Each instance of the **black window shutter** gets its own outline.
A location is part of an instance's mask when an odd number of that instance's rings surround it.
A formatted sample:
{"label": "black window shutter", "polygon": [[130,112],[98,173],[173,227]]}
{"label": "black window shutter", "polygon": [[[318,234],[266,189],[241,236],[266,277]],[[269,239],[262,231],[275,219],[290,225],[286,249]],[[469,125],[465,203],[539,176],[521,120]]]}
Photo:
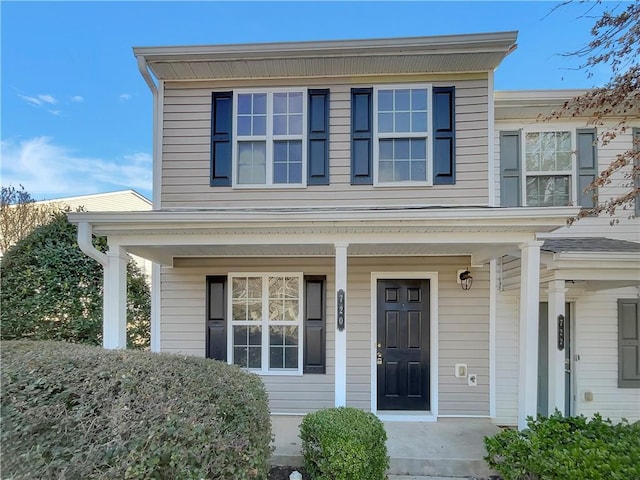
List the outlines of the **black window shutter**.
{"label": "black window shutter", "polygon": [[434,126],[433,131],[434,138],[433,145],[434,152],[433,169],[433,185],[448,185],[455,184],[455,87],[433,87],[433,122]]}
{"label": "black window shutter", "polygon": [[501,175],[500,184],[501,206],[508,207],[521,206],[521,170],[522,166],[521,157],[521,135],[520,131],[500,131],[500,171]]}
{"label": "black window shutter", "polygon": [[[632,128],[632,140],[633,144],[632,148],[634,153],[637,155],[635,159],[634,164],[640,170],[640,157],[638,156],[640,153],[640,128]],[[635,198],[635,213],[636,217],[640,217],[640,193],[638,193]],[[634,178],[634,186],[636,189],[640,189],[640,171],[636,171],[636,174]]]}
{"label": "black window shutter", "polygon": [[597,172],[597,138],[595,129],[576,129],[577,143],[577,193],[578,205],[584,208],[591,208],[596,206],[597,200],[597,191],[591,190],[585,192],[585,188],[591,184],[595,179]]}
{"label": "black window shutter", "polygon": [[211,140],[211,171],[210,186],[232,186],[232,125],[233,117],[232,92],[213,92],[212,97]]}
{"label": "black window shutter", "polygon": [[329,89],[310,89],[308,92],[308,100],[309,110],[308,115],[309,121],[308,129],[308,163],[307,167],[308,173],[307,185],[325,185],[329,184]]}
{"label": "black window shutter", "polygon": [[206,357],[222,361],[227,361],[227,333],[226,335],[227,313],[226,276],[209,276],[207,279],[207,303],[206,308],[207,312],[206,333]]}
{"label": "black window shutter", "polygon": [[351,183],[369,185],[373,184],[372,152],[372,98],[373,88],[351,88]]}
{"label": "black window shutter", "polygon": [[618,386],[621,388],[640,388],[640,299],[618,299],[618,320],[619,356],[618,360],[619,368],[619,373]]}
{"label": "black window shutter", "polygon": [[325,307],[326,299],[326,276],[304,276],[305,288],[304,340],[303,359],[303,373],[308,374],[324,374],[326,369],[326,311]]}

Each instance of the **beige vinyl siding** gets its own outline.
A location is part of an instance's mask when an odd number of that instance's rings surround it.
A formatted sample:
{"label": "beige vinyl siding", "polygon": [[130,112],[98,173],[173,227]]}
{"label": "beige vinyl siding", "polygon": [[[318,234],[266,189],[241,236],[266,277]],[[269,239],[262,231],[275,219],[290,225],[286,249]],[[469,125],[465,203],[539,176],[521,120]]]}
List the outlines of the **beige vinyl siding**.
{"label": "beige vinyl siding", "polygon": [[[206,259],[177,259],[175,268],[162,268],[161,280],[161,351],[205,357],[205,329],[206,275],[225,275],[231,272],[302,272],[306,275],[327,275],[327,292],[334,291],[334,278],[333,259],[321,258],[228,258]],[[334,341],[334,330],[327,328],[326,375],[319,374],[296,376],[261,375],[269,396],[271,412],[278,413],[304,414],[317,409],[332,407],[334,403],[334,370],[335,366]],[[334,296],[327,294],[327,325],[333,325]]]}
{"label": "beige vinyl siding", "polygon": [[495,346],[496,370],[496,415],[494,422],[499,425],[517,425],[518,405],[519,348],[519,339],[518,335],[519,329],[519,300],[517,295],[500,292],[496,296],[496,342]]}
{"label": "beige vinyl siding", "polygon": [[[371,304],[371,272],[438,272],[439,307],[438,318],[430,320],[438,322],[439,341],[438,352],[439,370],[430,374],[438,374],[439,402],[439,415],[489,415],[489,286],[488,269],[473,269],[474,281],[471,291],[463,291],[456,282],[456,271],[469,263],[467,257],[371,257],[349,259],[348,269],[347,318],[348,343],[347,360],[347,405],[367,410],[371,409],[371,369],[372,365],[371,334],[372,319]],[[455,363],[467,363],[469,372],[478,374],[478,387],[469,387],[466,380],[454,376]]]}
{"label": "beige vinyl siding", "polygon": [[[591,416],[596,412],[617,422],[626,417],[631,422],[640,420],[640,388],[618,388],[618,337],[617,298],[637,298],[639,293],[636,287],[596,292],[587,292],[577,300],[576,307],[574,335],[575,341],[574,353],[580,356],[574,367],[575,374],[576,414]],[[593,393],[593,401],[586,402],[585,392]]]}
{"label": "beige vinyl siding", "polygon": [[[209,186],[210,164],[210,137],[211,95],[213,90],[232,90],[231,85],[194,83],[166,83],[164,90],[162,177],[161,195],[163,209],[181,208],[234,207],[262,206],[267,199],[272,206],[308,205],[312,206],[355,205],[488,205],[488,122],[488,79],[473,75],[466,79],[457,75],[455,81],[443,81],[439,75],[433,85],[455,85],[456,92],[456,184],[427,187],[374,187],[370,185],[351,185],[350,168],[350,88],[374,85],[356,80],[340,79],[342,83],[320,84],[296,83],[312,88],[330,88],[330,185],[321,185],[304,188],[284,188],[233,189],[229,187],[213,187]],[[410,81],[427,82],[434,79],[416,77]],[[269,83],[264,86],[287,86],[281,84]],[[392,83],[407,81],[394,79]]]}
{"label": "beige vinyl siding", "polygon": [[[468,257],[353,257],[348,260],[347,312],[347,405],[367,410],[371,408],[371,370],[372,366],[371,343],[372,314],[371,309],[371,272],[438,272],[439,306],[438,322],[439,340],[438,352],[439,370],[431,373],[438,375],[440,415],[489,415],[489,284],[488,269],[473,269],[474,281],[471,291],[462,291],[455,279],[456,271],[468,265]],[[335,358],[334,341],[335,309],[334,258],[229,258],[207,259],[178,259],[174,268],[162,268],[162,283],[161,350],[205,357],[205,283],[207,275],[223,275],[233,271],[301,271],[305,274],[327,274],[327,375],[279,376],[261,376],[269,394],[271,408],[274,413],[303,414],[319,408],[331,407],[334,403],[334,378]],[[454,378],[454,363],[468,363],[469,372],[478,374],[478,387],[468,387],[466,379]]]}

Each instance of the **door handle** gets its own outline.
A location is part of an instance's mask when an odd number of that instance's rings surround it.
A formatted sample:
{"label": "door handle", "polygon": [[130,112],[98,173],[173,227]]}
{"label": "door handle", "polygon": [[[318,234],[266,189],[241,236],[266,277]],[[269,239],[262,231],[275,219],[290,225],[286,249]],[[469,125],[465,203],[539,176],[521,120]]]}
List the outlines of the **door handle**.
{"label": "door handle", "polygon": [[377,365],[382,365],[383,363],[383,358],[382,353],[378,351],[376,357],[377,355]]}

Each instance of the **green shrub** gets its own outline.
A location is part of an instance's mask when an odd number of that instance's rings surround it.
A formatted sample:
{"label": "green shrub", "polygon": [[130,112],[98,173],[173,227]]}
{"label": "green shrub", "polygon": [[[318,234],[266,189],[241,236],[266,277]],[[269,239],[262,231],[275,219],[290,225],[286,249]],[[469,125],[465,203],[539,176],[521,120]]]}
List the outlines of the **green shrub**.
{"label": "green shrub", "polygon": [[343,407],[322,410],[306,415],[302,422],[300,434],[305,467],[312,480],[350,480],[357,479],[378,480],[384,479],[389,463],[386,446],[386,434],[383,424],[375,415],[356,409]]}
{"label": "green shrub", "polygon": [[640,421],[630,425],[626,420],[616,425],[597,414],[590,420],[582,416],[565,418],[558,411],[549,417],[528,418],[528,428],[522,431],[506,430],[492,437],[485,438],[485,444],[488,454],[484,459],[507,480],[526,479],[619,480],[640,479]]}
{"label": "green shrub", "polygon": [[271,450],[271,427],[266,393],[259,377],[223,363],[202,358],[126,350],[110,351],[97,347],[57,342],[3,341],[1,356],[1,415],[2,419],[1,450],[2,477],[16,479],[48,478],[65,479],[253,479],[266,478]]}
{"label": "green shrub", "polygon": [[[3,340],[27,339],[34,340],[58,340],[99,345],[102,341],[103,269],[99,263],[82,252],[77,245],[77,227],[69,223],[63,211],[52,216],[50,222],[38,227],[6,251],[1,263],[0,294],[0,316],[1,326],[0,335]],[[127,266],[127,348],[146,349],[150,343],[150,292],[144,276],[133,260],[129,259]],[[107,247],[105,237],[94,238],[95,247],[101,251],[106,251]]]}

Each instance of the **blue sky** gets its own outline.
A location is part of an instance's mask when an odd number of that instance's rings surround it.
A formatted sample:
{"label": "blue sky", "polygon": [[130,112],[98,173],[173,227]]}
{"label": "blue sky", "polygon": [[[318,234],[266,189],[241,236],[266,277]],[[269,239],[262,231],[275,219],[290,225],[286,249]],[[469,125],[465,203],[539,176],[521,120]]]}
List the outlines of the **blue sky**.
{"label": "blue sky", "polygon": [[[574,3],[548,14],[557,2],[240,2],[57,2],[1,1],[0,5],[1,25],[1,185],[22,185],[38,200],[132,188],[151,199],[152,109],[151,94],[139,73],[131,47],[135,46],[183,45],[395,37],[519,30],[518,47],[496,71],[495,84],[497,90],[587,88],[605,83],[608,72],[600,71],[589,79],[584,71],[577,70],[578,59],[560,56],[589,42],[589,29],[602,6]],[[595,8],[585,17],[587,8]]]}

